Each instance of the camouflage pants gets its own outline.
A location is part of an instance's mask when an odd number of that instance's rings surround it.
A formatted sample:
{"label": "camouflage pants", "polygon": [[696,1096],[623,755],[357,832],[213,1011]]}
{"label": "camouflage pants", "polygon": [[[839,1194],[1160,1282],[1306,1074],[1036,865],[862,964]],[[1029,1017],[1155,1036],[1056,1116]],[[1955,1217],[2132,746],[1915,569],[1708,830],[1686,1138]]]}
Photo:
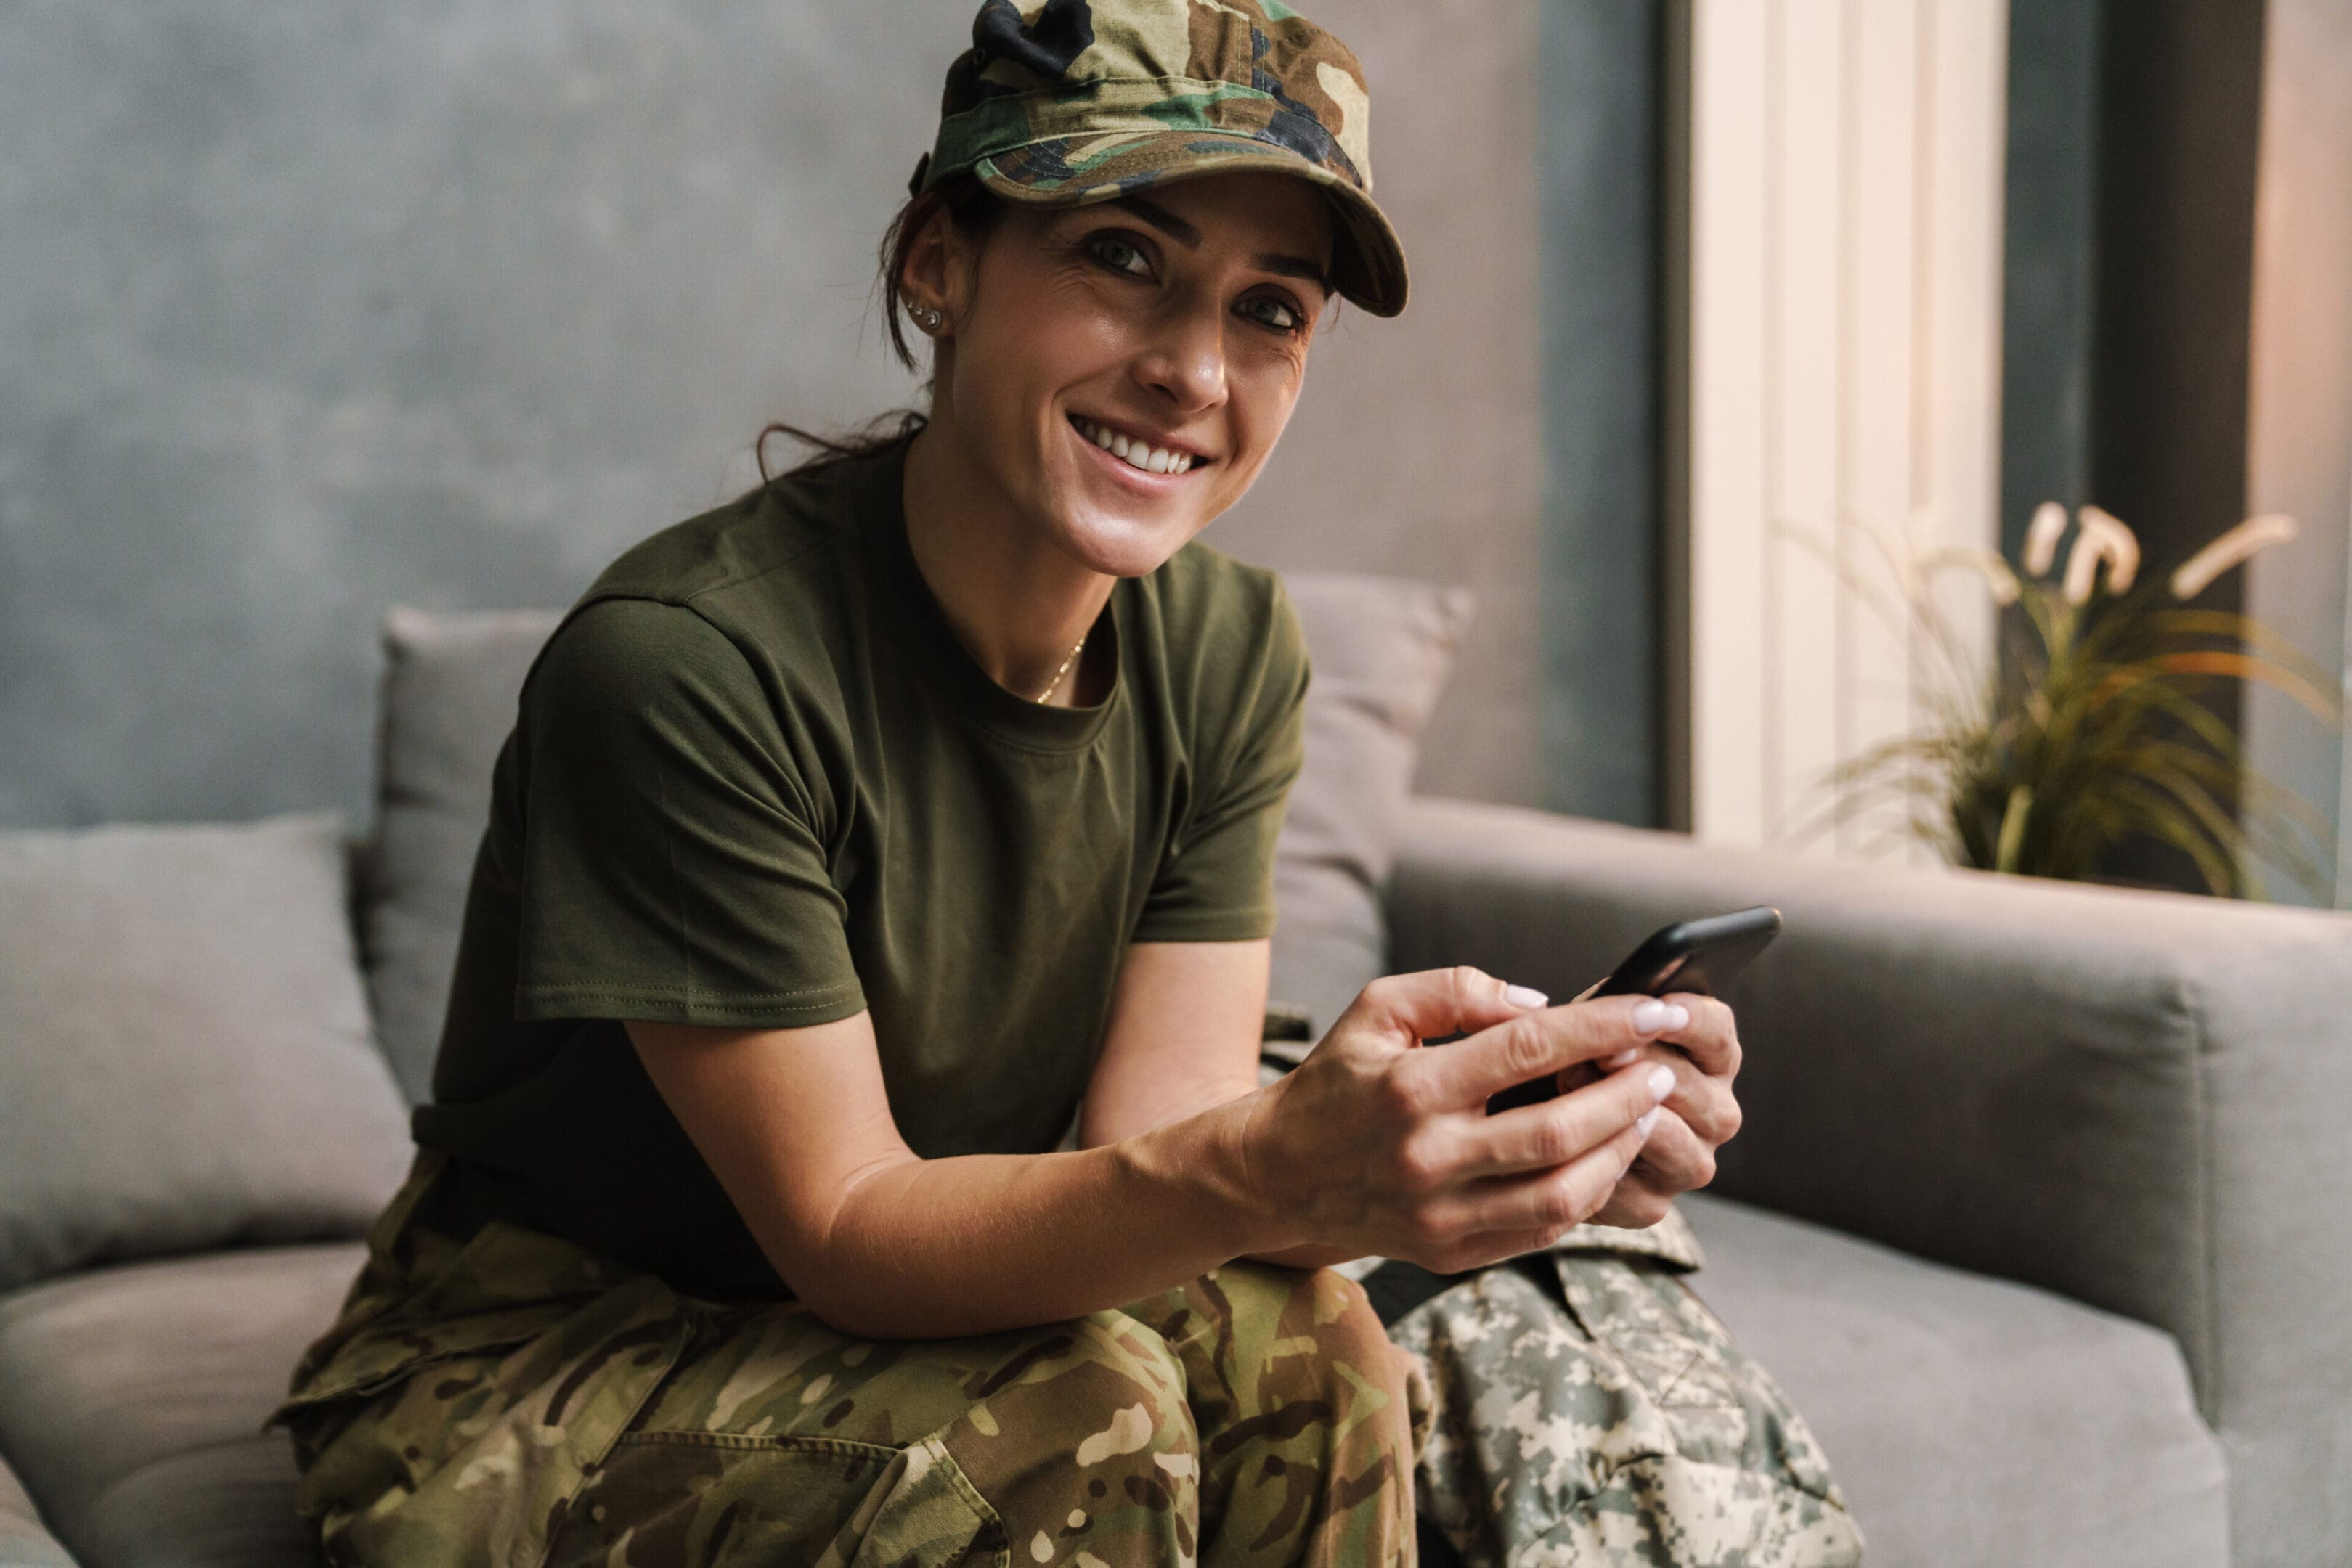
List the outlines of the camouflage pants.
{"label": "camouflage pants", "polygon": [[1474,1273],[1389,1325],[1393,1341],[1424,1360],[1434,1389],[1435,1424],[1416,1468],[1417,1508],[1472,1568],[1564,1568],[1570,1564],[1642,1565],[1645,1568],[1840,1568],[1861,1562],[1863,1540],[1810,1430],[1764,1369],[1746,1355],[1681,1278],[1703,1261],[1685,1220],[1674,1213],[1645,1232],[1582,1226],[1553,1250]]}
{"label": "camouflage pants", "polygon": [[1078,1568],[1159,1568],[1170,1564],[1408,1564],[1414,1559],[1410,1468],[1431,1416],[1419,1364],[1392,1347],[1360,1287],[1338,1274],[1234,1263],[1124,1308],[1020,1332],[937,1341],[865,1341],[833,1333],[799,1302],[705,1301],[540,1233],[494,1221],[463,1245],[405,1221],[435,1165],[427,1155],[372,1234],[369,1258],[336,1324],[308,1351],[272,1423],[289,1427],[304,1472],[298,1504],[332,1564],[866,1565],[1072,1564]]}
{"label": "camouflage pants", "polygon": [[429,1155],[380,1221],[339,1322],[308,1351],[272,1423],[289,1427],[304,1472],[299,1501],[331,1563],[873,1564],[1412,1563],[1415,1508],[1474,1568],[1602,1564],[1678,1568],[1825,1568],[1859,1562],[1862,1541],[1805,1423],[1680,1281],[1702,1260],[1679,1215],[1645,1232],[1580,1227],[1559,1249],[1473,1274],[1382,1330],[1360,1289],[1339,1276],[1234,1264],[1123,1309],[1031,1331],[947,1341],[870,1343],[833,1333],[797,1303],[705,1302],[529,1229],[494,1224],[463,1245],[404,1222],[433,1167]]}

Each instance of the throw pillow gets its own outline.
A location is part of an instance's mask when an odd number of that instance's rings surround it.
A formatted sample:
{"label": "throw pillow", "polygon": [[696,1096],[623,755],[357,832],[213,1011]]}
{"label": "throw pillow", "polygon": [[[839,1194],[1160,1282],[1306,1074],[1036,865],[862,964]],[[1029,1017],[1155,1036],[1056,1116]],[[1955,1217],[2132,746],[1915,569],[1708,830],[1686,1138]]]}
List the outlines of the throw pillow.
{"label": "throw pillow", "polygon": [[403,1178],[412,1153],[404,1105],[374,1046],[348,923],[343,818],[319,811],[237,825],[132,825],[0,831],[0,1291],[89,1265],[251,1242],[361,1236]]}
{"label": "throw pillow", "polygon": [[1307,1013],[1308,1039],[1303,1043],[1269,1041],[1269,1054],[1300,1057],[1370,981],[1388,971],[1384,894],[1419,755],[1419,738],[1451,671],[1456,645],[1475,608],[1471,590],[1358,573],[1285,574],[1314,666],[1307,703],[1306,759],[1279,838],[1275,875],[1278,917],[1273,945],[1271,998]]}
{"label": "throw pillow", "polygon": [[361,927],[380,1044],[411,1104],[425,1102],[446,1009],[473,861],[488,821],[491,775],[498,751],[515,723],[517,700],[529,665],[562,618],[554,610],[438,613],[395,606],[384,616],[380,632],[385,655],[378,731],[379,820],[367,858]]}

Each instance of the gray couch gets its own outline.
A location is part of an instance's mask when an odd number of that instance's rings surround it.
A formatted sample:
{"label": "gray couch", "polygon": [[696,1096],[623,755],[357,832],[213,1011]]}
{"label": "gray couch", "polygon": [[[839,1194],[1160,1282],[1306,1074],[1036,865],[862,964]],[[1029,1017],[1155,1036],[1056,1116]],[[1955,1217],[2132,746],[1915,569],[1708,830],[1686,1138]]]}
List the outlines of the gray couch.
{"label": "gray couch", "polygon": [[[1401,621],[1351,651],[1343,628],[1308,629],[1326,704],[1354,704],[1360,727],[1330,706],[1314,722],[1326,781],[1297,801],[1283,915],[1292,943],[1276,977],[1327,1018],[1350,932],[1385,941],[1388,968],[1467,962],[1569,996],[1665,919],[1767,901],[1785,911],[1789,931],[1739,984],[1748,1121],[1712,1192],[1683,1200],[1709,1261],[1694,1281],[1814,1425],[1884,1568],[2352,1564],[2352,1156],[2336,1120],[2352,1108],[2352,916],[1703,848],[1679,838],[1503,807],[1402,796],[1412,736],[1444,672],[1442,656],[1407,669],[1349,669],[1422,646],[1441,650],[1466,605],[1424,600],[1392,605]],[[331,1319],[360,1258],[355,1238],[384,1175],[378,1156],[351,1194],[317,1196],[208,1243],[190,1234],[107,1246],[0,1296],[0,1565],[287,1565],[309,1562],[289,1510],[293,1469],[282,1437],[257,1431],[302,1343]],[[520,664],[544,619],[395,628],[383,733],[383,815],[360,851],[348,947],[367,961],[381,1094],[415,1093],[488,756]],[[1340,869],[1381,895],[1375,919],[1314,910],[1313,877]],[[1388,777],[1396,808],[1342,809],[1326,789]],[[0,1104],[0,1130],[34,1134],[68,1113]]]}

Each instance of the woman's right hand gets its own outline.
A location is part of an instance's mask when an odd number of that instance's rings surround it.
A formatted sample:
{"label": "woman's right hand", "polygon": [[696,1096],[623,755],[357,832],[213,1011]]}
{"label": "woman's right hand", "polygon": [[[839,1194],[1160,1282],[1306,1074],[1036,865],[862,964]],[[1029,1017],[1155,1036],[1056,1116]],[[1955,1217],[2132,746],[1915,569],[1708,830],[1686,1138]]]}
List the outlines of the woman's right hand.
{"label": "woman's right hand", "polygon": [[[1638,1061],[1549,1101],[1487,1115],[1487,1097],[1511,1086],[1584,1062],[1600,1063],[1688,1023],[1684,1007],[1631,995],[1582,998],[1558,1006],[1472,967],[1462,966],[1380,978],[1365,988],[1298,1067],[1258,1093],[1245,1133],[1250,1179],[1293,1247],[1325,1246],[1411,1261],[1449,1274],[1546,1247],[1601,1208],[1643,1146],[1675,1074],[1654,1061]],[[1421,1042],[1462,1030],[1466,1037],[1432,1049]]]}

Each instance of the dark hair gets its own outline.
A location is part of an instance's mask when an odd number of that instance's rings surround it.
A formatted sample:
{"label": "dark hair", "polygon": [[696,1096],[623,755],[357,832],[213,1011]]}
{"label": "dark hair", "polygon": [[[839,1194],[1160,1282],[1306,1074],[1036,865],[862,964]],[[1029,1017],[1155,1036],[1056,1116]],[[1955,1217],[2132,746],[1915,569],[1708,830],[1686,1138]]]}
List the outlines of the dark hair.
{"label": "dark hair", "polygon": [[[933,217],[942,214],[966,236],[977,240],[991,233],[1003,218],[1006,204],[971,173],[951,174],[935,186],[909,196],[892,216],[878,247],[879,273],[876,283],[888,340],[896,358],[911,371],[921,368],[906,335],[900,278],[917,240]],[[926,412],[908,408],[885,413],[850,429],[823,434],[783,422],[772,422],[761,431],[753,449],[763,488],[780,476],[769,472],[766,451],[770,438],[780,434],[814,449],[814,454],[783,473],[795,473],[879,451],[910,437],[929,423]]]}

